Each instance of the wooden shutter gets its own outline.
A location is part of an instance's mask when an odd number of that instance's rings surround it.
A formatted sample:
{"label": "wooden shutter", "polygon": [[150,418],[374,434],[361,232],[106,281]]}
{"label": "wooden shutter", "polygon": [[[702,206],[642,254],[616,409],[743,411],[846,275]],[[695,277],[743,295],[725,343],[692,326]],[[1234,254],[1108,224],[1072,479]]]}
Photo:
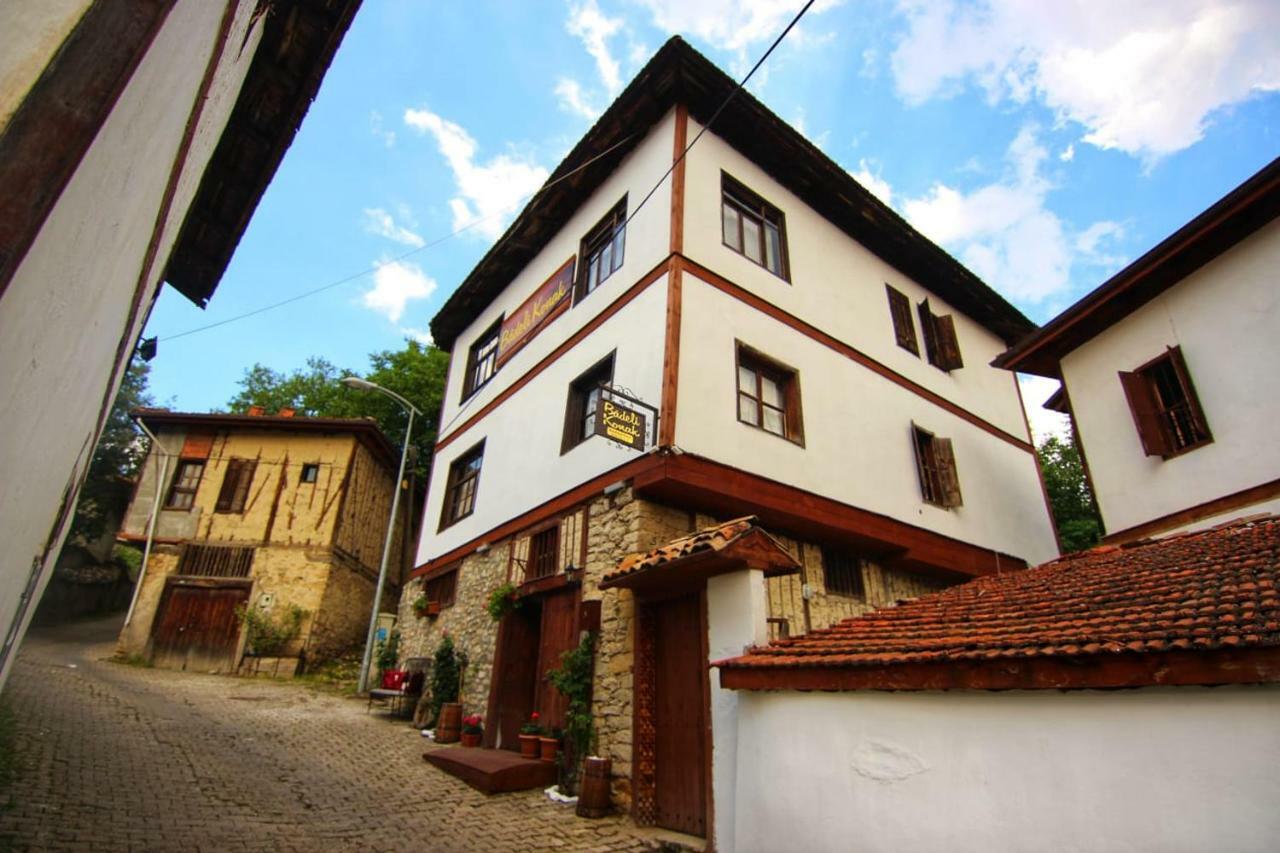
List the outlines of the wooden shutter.
{"label": "wooden shutter", "polygon": [[918,356],[919,352],[909,301],[905,295],[886,283],[885,287],[889,302],[896,340],[897,344]]}
{"label": "wooden shutter", "polygon": [[1167,347],[1171,364],[1181,388],[1197,433],[1197,439],[1204,441],[1212,441],[1212,436],[1192,382],[1180,346]]}
{"label": "wooden shutter", "polygon": [[926,433],[912,422],[910,438],[916,464],[922,499],[926,501],[930,501],[930,489],[925,462],[921,454],[920,445],[921,435]]}
{"label": "wooden shutter", "polygon": [[1168,437],[1161,425],[1159,410],[1151,385],[1147,378],[1139,373],[1120,371],[1118,375],[1125,393],[1144,452],[1149,456],[1167,457],[1171,452],[1171,445]]}
{"label": "wooden shutter", "polygon": [[933,437],[933,449],[942,491],[942,505],[949,508],[961,506],[963,502],[959,484],[951,439]]}
{"label": "wooden shutter", "polygon": [[921,323],[921,329],[924,340],[927,360],[930,364],[939,365],[937,337],[937,332],[934,321],[934,317],[930,310],[927,298],[918,304],[918,312]]}
{"label": "wooden shutter", "polygon": [[939,358],[938,366],[948,371],[963,368],[963,362],[959,348],[952,315],[934,316],[933,321]]}
{"label": "wooden shutter", "polygon": [[232,459],[229,463],[215,506],[215,512],[237,513],[243,512],[249,488],[256,465],[256,460]]}

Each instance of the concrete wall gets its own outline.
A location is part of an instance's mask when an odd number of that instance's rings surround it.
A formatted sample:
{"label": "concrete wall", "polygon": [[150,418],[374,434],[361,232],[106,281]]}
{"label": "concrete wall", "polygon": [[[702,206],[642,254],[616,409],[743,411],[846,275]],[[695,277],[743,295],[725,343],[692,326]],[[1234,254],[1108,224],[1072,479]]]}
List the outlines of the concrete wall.
{"label": "concrete wall", "polygon": [[0,52],[0,133],[4,130],[15,111],[23,102],[51,59],[91,5],[92,0],[43,0],[39,3],[9,2],[0,4],[0,33],[4,33],[4,50]]}
{"label": "concrete wall", "polygon": [[[1280,411],[1280,336],[1280,291],[1276,289],[1275,271],[1280,268],[1280,220],[1272,222],[1209,264],[1063,358],[1061,366],[1107,531],[1114,532],[1280,477],[1280,444],[1273,438]],[[1214,442],[1168,460],[1144,455],[1117,373],[1132,370],[1179,344]],[[1234,515],[1256,511],[1243,508]]]}
{"label": "concrete wall", "polygon": [[717,730],[715,747],[736,752],[735,845],[722,850],[1012,851],[1033,850],[1148,851],[1270,851],[1280,833],[1280,779],[1273,760],[1280,751],[1280,686],[1248,688],[1160,688],[1099,692],[907,693],[859,692],[847,694],[740,691],[736,744]]}
{"label": "concrete wall", "polygon": [[[216,44],[225,6],[200,0],[180,0],[172,11],[18,267],[0,301],[0,421],[6,425],[6,439],[0,446],[0,481],[23,486],[0,493],[0,538],[7,544],[0,561],[0,625],[7,646],[19,641],[60,547],[99,430],[159,283],[163,266],[255,52],[262,28],[250,29],[254,0],[241,0],[225,44]],[[156,220],[210,55],[221,48],[219,64],[166,218]],[[44,67],[35,54],[56,46],[79,12],[61,2],[35,24],[41,35],[17,60],[25,69]],[[31,80],[31,72],[6,69],[5,83]],[[143,272],[143,261],[155,236],[158,262]],[[6,676],[13,654],[0,661],[0,685]],[[23,19],[33,14],[28,10],[5,12]],[[6,91],[6,109],[11,109],[13,96]],[[14,82],[18,92],[30,82]]]}

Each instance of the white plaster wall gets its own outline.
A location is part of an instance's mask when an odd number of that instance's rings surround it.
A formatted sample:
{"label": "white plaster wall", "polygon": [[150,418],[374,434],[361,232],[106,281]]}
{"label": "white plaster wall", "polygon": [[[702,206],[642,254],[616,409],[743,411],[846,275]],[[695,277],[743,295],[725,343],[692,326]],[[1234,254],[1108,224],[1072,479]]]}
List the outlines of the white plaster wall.
{"label": "white plaster wall", "polygon": [[655,125],[605,182],[587,199],[561,230],[454,342],[439,435],[444,438],[583,326],[668,255],[670,238],[670,181],[665,181],[627,226],[623,265],[589,296],[556,319],[507,361],[483,388],[464,403],[460,402],[468,354],[473,343],[498,319],[515,311],[566,261],[577,254],[583,237],[626,195],[628,215],[632,215],[643,198],[670,166],[675,113],[670,113]]}
{"label": "white plaster wall", "polygon": [[[684,275],[676,444],[686,451],[968,542],[1019,556],[1034,565],[1057,556],[1056,543],[1032,455],[886,379],[690,275]],[[735,338],[798,371],[804,432],[804,447],[736,420]],[[911,421],[941,437],[952,439],[964,505],[948,511],[922,501],[912,440]],[[1001,383],[1014,395],[1013,377],[1006,373]]]}
{"label": "white plaster wall", "polygon": [[91,0],[41,0],[37,2],[10,0],[0,3],[0,132],[4,128],[60,47],[90,6]]}
{"label": "white plaster wall", "polygon": [[[1062,359],[1062,368],[1106,528],[1113,532],[1280,477],[1280,443],[1275,440],[1276,423],[1280,418],[1280,294],[1275,275],[1280,266],[1280,219],[1263,228],[1209,264]],[[1137,367],[1179,344],[1215,442],[1168,460],[1144,455],[1117,373]],[[1241,508],[1236,515],[1254,511]]]}
{"label": "white plaster wall", "polygon": [[[418,553],[419,564],[463,544],[490,529],[595,476],[639,457],[640,453],[597,436],[560,455],[568,388],[572,381],[615,349],[614,382],[656,406],[660,399],[666,312],[666,275],[661,277],[582,341],[435,456]],[[450,463],[471,449],[483,438],[486,442],[474,513],[443,531],[438,530]]]}
{"label": "white plaster wall", "polygon": [[[720,138],[709,132],[694,146],[687,159],[684,231],[685,253],[700,264],[866,354],[899,373],[1016,436],[1026,438],[1027,430],[1017,396],[1007,373],[988,366],[991,360],[1008,348],[1002,340],[919,284],[902,274],[811,209]],[[790,264],[790,284],[722,244],[721,228],[721,170],[725,170],[784,213]],[[915,306],[927,296],[934,314],[953,314],[964,368],[948,373],[928,364]],[[910,298],[920,357],[897,346],[885,287],[886,282]],[[690,139],[700,127],[690,120]]]}
{"label": "white plaster wall", "polygon": [[[156,263],[140,287],[138,278],[189,115],[221,26],[224,5],[193,0],[179,0],[51,212],[0,301],[0,421],[6,425],[6,439],[0,446],[0,482],[11,484],[0,493],[0,537],[7,545],[0,557],[0,623],[6,635],[14,623],[21,594],[39,561],[64,492],[75,494],[91,456],[104,398],[109,401],[118,386],[117,348],[124,339],[126,353],[141,330],[162,271],[195,188],[226,120],[257,45],[258,30],[241,51],[254,3],[249,0],[240,3],[168,217],[163,222]],[[136,295],[142,308],[132,320],[128,313]],[[62,539],[55,535],[51,555],[56,555]],[[48,573],[37,584],[38,597]]]}
{"label": "white plaster wall", "polygon": [[739,705],[736,835],[738,851],[1030,851],[1273,851],[1280,836],[1280,779],[1275,760],[1280,753],[1280,686],[1242,688],[1157,688],[1103,692],[903,693],[863,692],[835,694],[743,691]]}

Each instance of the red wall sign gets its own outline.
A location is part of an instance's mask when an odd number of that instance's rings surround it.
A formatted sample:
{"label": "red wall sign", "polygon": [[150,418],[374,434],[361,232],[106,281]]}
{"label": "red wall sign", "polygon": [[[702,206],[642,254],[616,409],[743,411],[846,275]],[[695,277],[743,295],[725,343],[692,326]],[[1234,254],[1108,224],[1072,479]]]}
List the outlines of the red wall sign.
{"label": "red wall sign", "polygon": [[497,362],[499,366],[570,306],[575,267],[576,255],[564,263],[546,282],[503,322],[500,332]]}

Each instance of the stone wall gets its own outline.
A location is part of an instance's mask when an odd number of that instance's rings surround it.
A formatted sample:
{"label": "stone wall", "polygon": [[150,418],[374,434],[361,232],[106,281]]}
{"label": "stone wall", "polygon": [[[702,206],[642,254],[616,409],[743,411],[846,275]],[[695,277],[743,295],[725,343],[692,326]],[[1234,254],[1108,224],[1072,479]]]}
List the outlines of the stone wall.
{"label": "stone wall", "polygon": [[[322,593],[320,605],[313,621],[306,648],[308,667],[353,651],[361,653],[367,633],[376,581],[368,572],[353,561],[340,555],[334,555],[331,559],[327,580]],[[394,600],[388,600],[389,593],[384,591],[383,608],[394,607]]]}
{"label": "stone wall", "polygon": [[140,578],[141,586],[130,623],[122,627],[117,644],[117,654],[130,656],[147,654],[150,635],[157,607],[167,578],[176,568],[181,551],[180,546],[168,545],[153,545],[148,558],[145,577]]}

